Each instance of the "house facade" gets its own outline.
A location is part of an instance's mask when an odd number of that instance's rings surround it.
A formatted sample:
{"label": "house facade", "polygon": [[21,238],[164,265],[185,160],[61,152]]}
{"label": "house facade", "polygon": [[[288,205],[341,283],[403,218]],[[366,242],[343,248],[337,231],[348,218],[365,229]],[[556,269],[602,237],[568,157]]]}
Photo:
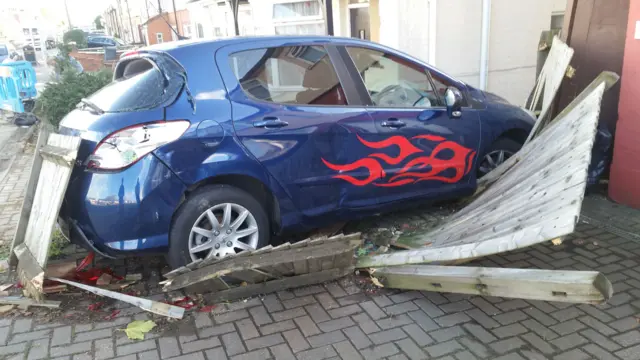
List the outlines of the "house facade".
{"label": "house facade", "polygon": [[174,12],[167,12],[156,15],[152,17],[143,24],[142,29],[144,44],[149,45],[179,40],[179,36],[190,37],[184,33],[187,29],[190,33],[191,25],[189,11],[185,9]]}
{"label": "house facade", "polygon": [[[562,28],[566,0],[319,0],[241,0],[238,6],[239,35],[320,34],[362,38],[381,43],[408,53],[473,86],[493,92],[516,104],[523,104],[535,82],[540,36],[543,31]],[[228,0],[193,0],[187,4],[193,27],[193,37],[207,39],[231,36],[235,34],[232,8]]]}

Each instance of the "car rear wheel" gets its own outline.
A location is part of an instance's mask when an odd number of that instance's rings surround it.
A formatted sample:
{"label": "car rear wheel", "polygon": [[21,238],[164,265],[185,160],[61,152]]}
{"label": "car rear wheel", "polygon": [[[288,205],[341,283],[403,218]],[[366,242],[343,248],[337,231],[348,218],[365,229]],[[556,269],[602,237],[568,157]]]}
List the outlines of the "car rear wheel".
{"label": "car rear wheel", "polygon": [[268,244],[270,232],[268,218],[261,204],[249,194],[240,189],[227,185],[212,185],[197,190],[191,194],[179,209],[170,232],[169,262],[174,269],[194,261],[212,258],[222,258],[246,250],[255,250]]}
{"label": "car rear wheel", "polygon": [[499,166],[518,151],[523,145],[514,140],[509,138],[500,138],[494,142],[489,150],[479,161],[478,166],[477,177],[480,178]]}

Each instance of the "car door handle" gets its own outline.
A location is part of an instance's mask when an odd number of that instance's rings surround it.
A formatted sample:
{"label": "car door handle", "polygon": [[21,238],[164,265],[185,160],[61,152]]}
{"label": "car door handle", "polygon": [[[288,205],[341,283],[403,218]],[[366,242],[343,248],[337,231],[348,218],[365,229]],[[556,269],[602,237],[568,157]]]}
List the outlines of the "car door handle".
{"label": "car door handle", "polygon": [[288,122],[280,120],[280,119],[273,117],[268,117],[261,120],[263,121],[258,121],[253,123],[253,126],[259,128],[279,128],[283,127],[288,126]]}
{"label": "car door handle", "polygon": [[395,128],[395,129],[404,127],[406,124],[396,118],[390,118],[386,121],[383,121],[381,124],[382,128],[383,127]]}

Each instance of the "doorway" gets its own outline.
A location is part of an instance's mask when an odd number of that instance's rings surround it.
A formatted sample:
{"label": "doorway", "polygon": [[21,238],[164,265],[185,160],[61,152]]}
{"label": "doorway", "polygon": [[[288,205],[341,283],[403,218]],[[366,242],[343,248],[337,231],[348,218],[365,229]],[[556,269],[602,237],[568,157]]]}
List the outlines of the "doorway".
{"label": "doorway", "polygon": [[370,18],[369,7],[369,0],[350,0],[348,5],[349,17],[348,15],[350,33],[349,36],[353,38],[357,38],[367,40],[371,40]]}

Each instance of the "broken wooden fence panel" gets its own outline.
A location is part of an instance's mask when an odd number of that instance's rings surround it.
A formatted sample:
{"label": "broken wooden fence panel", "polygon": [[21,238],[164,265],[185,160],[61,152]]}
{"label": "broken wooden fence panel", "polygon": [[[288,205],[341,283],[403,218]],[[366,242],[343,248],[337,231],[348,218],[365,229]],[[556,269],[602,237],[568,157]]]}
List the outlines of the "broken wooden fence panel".
{"label": "broken wooden fence panel", "polygon": [[594,271],[575,271],[495,268],[452,266],[416,265],[376,268],[373,274],[386,287],[401,289],[419,290],[526,299],[535,300],[579,303],[600,304],[610,299],[613,293],[612,285],[601,273]]}
{"label": "broken wooden fence panel", "polygon": [[603,73],[579,96],[580,100],[561,113],[551,125],[517,154],[519,161],[513,161],[506,170],[500,170],[500,176],[464,209],[444,220],[443,225],[424,235],[398,240],[405,246],[414,249],[360,258],[356,266],[362,268],[431,263],[445,263],[476,258],[525,247],[573,233],[579,214],[586,184],[587,172],[597,124],[601,99],[607,84],[613,84],[618,77],[612,73]]}
{"label": "broken wooden fence panel", "polygon": [[533,112],[540,106],[541,110],[536,122],[525,143],[531,141],[544,127],[547,123],[549,112],[566,72],[574,52],[574,50],[568,46],[556,36],[554,36],[551,49],[537,80],[530,98],[526,105],[527,109]]}
{"label": "broken wooden fence panel", "polygon": [[312,240],[308,239],[294,244],[284,244],[274,248],[269,246],[255,251],[246,251],[233,256],[217,260],[206,260],[199,262],[197,267],[190,268],[189,266],[177,269],[165,275],[170,280],[164,281],[164,291],[170,291],[192,286],[205,281],[217,280],[223,281],[222,277],[235,279],[245,282],[241,284],[225,282],[226,288],[212,289],[217,291],[208,296],[216,301],[234,299],[282,289],[289,287],[307,285],[323,282],[343,276],[353,270],[354,266],[353,255],[354,249],[361,244],[361,235],[357,233]]}

